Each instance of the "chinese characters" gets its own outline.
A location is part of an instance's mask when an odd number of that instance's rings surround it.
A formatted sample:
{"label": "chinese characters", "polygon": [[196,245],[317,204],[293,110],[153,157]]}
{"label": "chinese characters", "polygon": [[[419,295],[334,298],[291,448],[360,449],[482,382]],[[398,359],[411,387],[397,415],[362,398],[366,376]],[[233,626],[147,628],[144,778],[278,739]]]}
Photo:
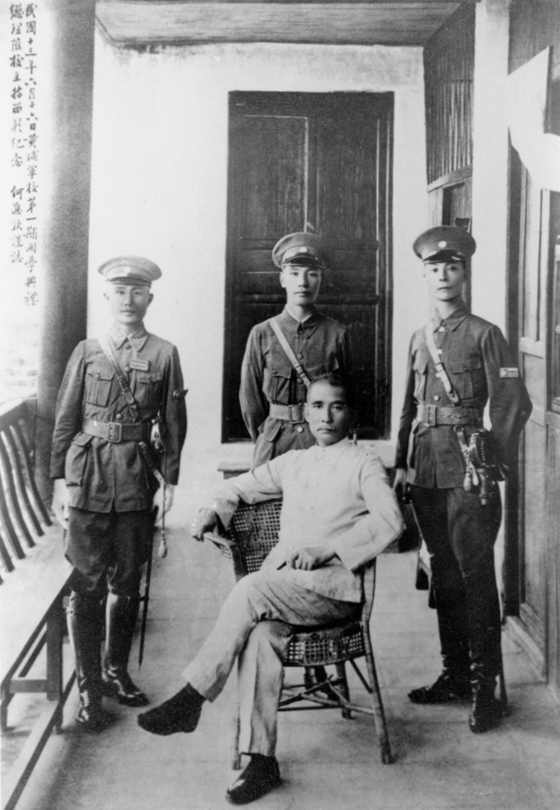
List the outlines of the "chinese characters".
{"label": "chinese characters", "polygon": [[38,179],[39,147],[39,124],[37,114],[37,72],[38,68],[37,39],[38,16],[36,3],[14,3],[9,6],[10,36],[9,67],[10,75],[9,103],[11,108],[10,151],[11,175],[9,187],[10,201],[10,260],[12,271],[21,278],[24,300],[28,306],[36,306],[38,301],[37,288]]}

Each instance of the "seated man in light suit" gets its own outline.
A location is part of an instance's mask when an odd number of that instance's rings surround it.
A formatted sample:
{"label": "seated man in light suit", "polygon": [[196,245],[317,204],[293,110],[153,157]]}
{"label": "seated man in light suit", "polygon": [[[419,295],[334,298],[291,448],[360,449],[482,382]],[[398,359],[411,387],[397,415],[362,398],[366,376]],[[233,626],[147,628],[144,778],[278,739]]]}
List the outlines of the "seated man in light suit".
{"label": "seated man in light suit", "polygon": [[214,627],[198,654],[182,674],[188,684],[162,705],[138,716],[140,727],[159,736],[195,730],[204,700],[214,700],[223,688],[236,659],[240,659],[239,687],[241,730],[240,750],[251,756],[251,762],[227,792],[227,800],[238,805],[259,798],[280,783],[280,775],[275,753],[278,703],[282,686],[283,658],[294,626],[311,626],[335,624],[358,616],[362,597],[360,569],[385,549],[402,532],[402,519],[395,496],[388,485],[382,463],[375,454],[348,441],[351,413],[344,381],[335,374],[316,379],[309,388],[305,414],[317,444],[305,450],[293,450],[220,485],[211,508],[201,510],[191,526],[192,536],[201,541],[204,533],[221,525],[227,527],[241,498],[248,504],[283,497],[279,541],[259,570],[240,579],[226,599]]}

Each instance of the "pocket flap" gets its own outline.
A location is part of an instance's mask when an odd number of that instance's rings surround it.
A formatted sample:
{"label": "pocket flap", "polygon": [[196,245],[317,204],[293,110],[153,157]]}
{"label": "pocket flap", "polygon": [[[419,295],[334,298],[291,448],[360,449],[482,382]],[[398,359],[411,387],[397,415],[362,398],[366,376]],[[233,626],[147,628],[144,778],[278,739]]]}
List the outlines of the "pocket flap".
{"label": "pocket flap", "polygon": [[73,439],[71,444],[76,445],[83,447],[87,446],[92,440],[93,436],[85,433],[79,432]]}
{"label": "pocket flap", "polygon": [[163,378],[163,372],[156,372],[152,373],[138,372],[137,377],[138,382],[145,384],[155,384],[160,382]]}
{"label": "pocket flap", "polygon": [[274,377],[280,377],[287,380],[291,378],[292,371],[291,366],[290,368],[284,369],[280,368],[276,368],[272,369],[271,374]]}
{"label": "pocket flap", "polygon": [[313,379],[324,374],[338,372],[340,369],[340,365],[337,359],[333,358],[330,362],[326,363],[322,363],[312,366],[307,367],[307,372],[310,379]]}
{"label": "pocket flap", "polygon": [[464,358],[458,361],[450,362],[449,367],[452,372],[457,373],[479,369],[482,367],[482,363],[480,357],[472,357],[470,358]]}
{"label": "pocket flap", "polygon": [[109,370],[101,369],[102,370],[93,371],[88,369],[87,374],[94,379],[105,380],[103,381],[108,381],[112,380],[114,376],[114,372]]}

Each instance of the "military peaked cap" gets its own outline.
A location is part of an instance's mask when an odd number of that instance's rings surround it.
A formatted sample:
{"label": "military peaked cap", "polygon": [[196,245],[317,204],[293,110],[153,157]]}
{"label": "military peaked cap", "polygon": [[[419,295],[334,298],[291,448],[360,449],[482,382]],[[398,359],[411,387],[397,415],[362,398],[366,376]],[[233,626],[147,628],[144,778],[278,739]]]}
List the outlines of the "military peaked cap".
{"label": "military peaked cap", "polygon": [[472,256],[476,248],[476,243],[473,237],[463,228],[442,225],[427,230],[417,237],[413,244],[413,250],[423,261],[446,260],[464,260]]}
{"label": "military peaked cap", "polygon": [[311,233],[297,232],[285,236],[277,242],[272,251],[272,257],[275,265],[281,269],[287,265],[308,265],[326,270],[332,264],[332,257],[325,239],[319,235]]}
{"label": "military peaked cap", "polygon": [[159,267],[153,262],[142,257],[132,256],[121,256],[108,261],[99,267],[99,273],[104,276],[106,280],[115,283],[150,286],[153,281],[161,277],[162,273]]}

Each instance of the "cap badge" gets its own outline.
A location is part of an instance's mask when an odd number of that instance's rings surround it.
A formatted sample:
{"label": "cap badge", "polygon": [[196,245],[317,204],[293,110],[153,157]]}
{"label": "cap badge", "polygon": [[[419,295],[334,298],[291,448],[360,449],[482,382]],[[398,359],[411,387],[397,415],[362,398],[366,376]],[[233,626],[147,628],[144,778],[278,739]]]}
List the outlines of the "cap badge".
{"label": "cap badge", "polygon": [[438,247],[441,249],[443,249],[447,247],[447,241],[443,240],[442,240],[438,242]]}

